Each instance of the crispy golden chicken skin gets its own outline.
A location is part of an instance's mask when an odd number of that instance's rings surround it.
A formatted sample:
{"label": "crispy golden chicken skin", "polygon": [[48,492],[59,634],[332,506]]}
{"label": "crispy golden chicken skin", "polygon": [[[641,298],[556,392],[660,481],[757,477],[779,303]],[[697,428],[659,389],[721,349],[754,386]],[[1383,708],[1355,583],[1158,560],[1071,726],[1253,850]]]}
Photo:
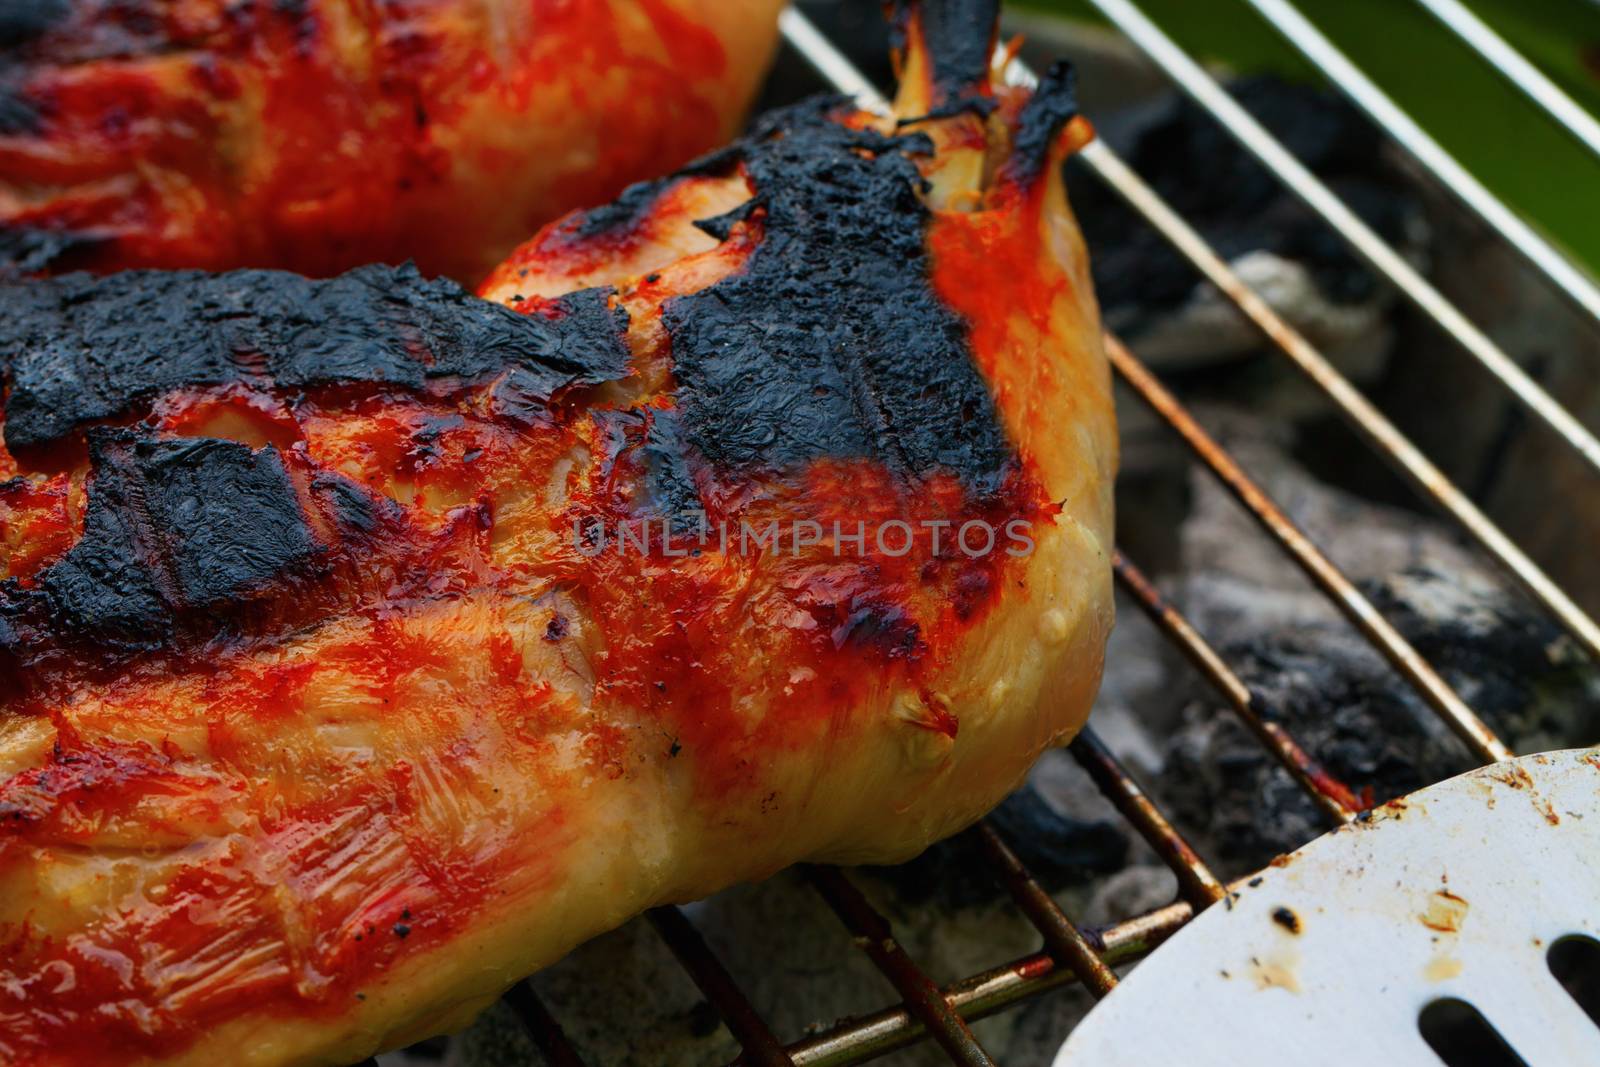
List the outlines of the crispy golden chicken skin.
{"label": "crispy golden chicken skin", "polygon": [[654,904],[689,900],[802,860],[895,862],[972,822],[1017,785],[1041,750],[1078,730],[1094,696],[1111,619],[1110,548],[1115,431],[1095,304],[1058,164],[1090,135],[1059,69],[1034,93],[990,85],[985,21],[973,56],[935,47],[963,5],[942,2],[906,24],[899,123],[828,98],[766,116],[744,141],[536,235],[474,295],[406,268],[368,267],[322,282],[270,271],[72,275],[4,288],[0,351],[7,365],[0,492],[0,1060],[10,1065],[341,1063],[463,1024],[515,980]]}
{"label": "crispy golden chicken skin", "polygon": [[571,209],[604,202],[632,181],[660,173],[722,143],[740,124],[776,40],[776,0],[8,0],[0,8],[0,261],[23,273],[77,269],[277,267],[322,276],[369,262],[415,260],[424,272],[474,281],[538,226]]}

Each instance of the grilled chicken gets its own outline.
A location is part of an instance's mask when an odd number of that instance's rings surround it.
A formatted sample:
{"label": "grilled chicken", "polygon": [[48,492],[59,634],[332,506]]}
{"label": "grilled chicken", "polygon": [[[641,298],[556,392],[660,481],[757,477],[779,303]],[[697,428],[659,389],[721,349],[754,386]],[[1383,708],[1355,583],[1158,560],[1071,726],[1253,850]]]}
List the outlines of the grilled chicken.
{"label": "grilled chicken", "polygon": [[1080,727],[1096,690],[1111,613],[1109,561],[1115,432],[1095,306],[1058,164],[1090,135],[1059,69],[1033,94],[991,82],[989,5],[943,2],[902,12],[900,122],[827,98],[768,115],[741,142],[534,236],[473,295],[405,267],[370,266],[321,282],[274,271],[76,274],[5,289],[0,349],[7,363],[0,515],[0,1060],[12,1065],[341,1063],[462,1025],[515,980],[652,905],[690,900],[797,862],[896,862],[972,822],[1017,785],[1038,753]]}
{"label": "grilled chicken", "polygon": [[568,210],[604,202],[632,181],[660,173],[720,144],[738,125],[776,40],[776,0],[69,0],[7,0],[0,8],[0,261],[23,273],[70,269],[278,267],[323,276],[372,261],[416,261],[424,272],[474,282],[536,228]]}

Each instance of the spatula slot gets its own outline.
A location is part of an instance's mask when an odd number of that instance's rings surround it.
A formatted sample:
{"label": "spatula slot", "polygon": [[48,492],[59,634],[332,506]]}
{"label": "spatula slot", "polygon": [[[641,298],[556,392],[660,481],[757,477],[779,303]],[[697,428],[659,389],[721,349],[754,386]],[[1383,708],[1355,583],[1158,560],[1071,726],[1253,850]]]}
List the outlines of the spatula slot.
{"label": "spatula slot", "polygon": [[1526,1063],[1505,1041],[1494,1027],[1471,1003],[1455,998],[1442,998],[1429,1003],[1420,1013],[1418,1024],[1422,1037],[1448,1067],[1527,1067]]}
{"label": "spatula slot", "polygon": [[1558,939],[1552,944],[1547,954],[1547,962],[1553,975],[1591,1019],[1600,1025],[1600,942],[1586,935],[1572,935]]}

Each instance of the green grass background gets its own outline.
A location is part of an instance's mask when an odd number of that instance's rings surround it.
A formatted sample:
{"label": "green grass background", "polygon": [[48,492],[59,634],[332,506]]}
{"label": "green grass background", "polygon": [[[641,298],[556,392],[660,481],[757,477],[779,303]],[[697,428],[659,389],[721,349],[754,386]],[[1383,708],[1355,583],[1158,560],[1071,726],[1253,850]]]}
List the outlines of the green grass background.
{"label": "green grass background", "polygon": [[[1511,85],[1415,0],[1296,0],[1298,8],[1481,181],[1600,277],[1600,161]],[[1600,4],[1592,0],[1466,0],[1478,15],[1594,114],[1600,114]],[[1241,73],[1272,72],[1300,80],[1320,80],[1318,73],[1242,0],[1136,0],[1140,7],[1192,53]],[[1100,22],[1087,0],[1020,0],[1018,7]]]}

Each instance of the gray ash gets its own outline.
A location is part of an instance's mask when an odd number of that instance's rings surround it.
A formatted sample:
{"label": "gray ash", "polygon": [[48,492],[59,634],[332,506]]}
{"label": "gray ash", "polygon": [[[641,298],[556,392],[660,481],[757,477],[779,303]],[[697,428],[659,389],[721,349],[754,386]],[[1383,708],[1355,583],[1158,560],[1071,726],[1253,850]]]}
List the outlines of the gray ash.
{"label": "gray ash", "polygon": [[[1460,773],[1475,765],[1468,750],[1381,656],[1292,572],[1232,506],[1216,507],[1219,490],[1197,480],[1197,505],[1184,531],[1185,594],[1176,598],[1256,694],[1266,717],[1281,724],[1337,778],[1379,803]],[[1261,442],[1229,442],[1265,469],[1273,490],[1354,577],[1376,607],[1515,751],[1528,752],[1593,744],[1600,735],[1600,673],[1554,623],[1429,520],[1358,499],[1314,482],[1286,456]],[[1231,874],[1242,874],[1315,838],[1327,827],[1309,799],[1198,677],[1182,671],[1167,711],[1146,706],[1140,716],[1163,750],[1157,796],[1185,825],[1203,852]]]}

